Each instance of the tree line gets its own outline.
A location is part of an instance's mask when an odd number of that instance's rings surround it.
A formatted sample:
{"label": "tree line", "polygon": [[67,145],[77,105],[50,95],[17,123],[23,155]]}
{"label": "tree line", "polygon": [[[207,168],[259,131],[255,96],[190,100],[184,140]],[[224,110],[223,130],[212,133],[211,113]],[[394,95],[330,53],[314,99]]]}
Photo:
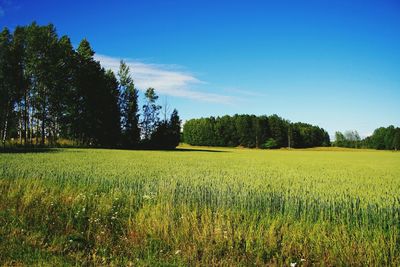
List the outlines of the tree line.
{"label": "tree line", "polygon": [[335,140],[334,145],[339,147],[358,148],[367,148],[383,150],[396,150],[400,149],[400,128],[392,125],[386,127],[382,127],[375,129],[372,135],[365,138],[361,139],[357,131],[347,131],[343,133],[339,131],[335,133]]}
{"label": "tree line", "polygon": [[192,145],[209,146],[225,146],[232,147],[241,146],[251,148],[276,148],[285,147],[302,148],[320,146],[330,146],[330,140],[329,135],[323,128],[305,123],[293,123],[274,114],[270,116],[240,115],[237,114],[233,116],[226,115],[221,117],[212,117],[196,119],[192,119],[185,122],[183,129],[183,138],[185,142]]}
{"label": "tree line", "polygon": [[130,75],[129,67],[122,61],[117,76],[110,70],[105,70],[94,58],[94,52],[87,39],[83,39],[75,50],[68,36],[58,37],[54,25],[41,26],[33,23],[27,26],[18,26],[12,33],[5,27],[0,34],[0,135],[3,146],[9,139],[16,139],[18,144],[31,145],[55,145],[60,138],[72,140],[79,146],[122,147],[131,148],[142,147],[173,148],[178,145],[180,133],[180,121],[178,113],[175,109],[169,117],[160,118],[161,106],[157,104],[158,97],[153,88],[147,88],[145,95],[145,102],[140,112],[138,98],[138,92]]}
{"label": "tree line", "polygon": [[[27,26],[17,26],[12,33],[5,27],[0,34],[0,140],[4,146],[9,139],[21,145],[46,145],[55,146],[60,139],[72,140],[76,146],[139,148],[175,148],[180,142],[180,117],[175,109],[169,115],[168,104],[163,107],[157,103],[158,97],[154,88],[148,88],[144,95],[144,104],[139,108],[138,92],[131,76],[129,67],[122,60],[117,76],[110,70],[105,70],[94,58],[94,52],[87,39],[83,39],[75,50],[68,36],[59,37],[53,25],[41,26],[33,23]],[[302,148],[318,146],[327,146],[331,145],[328,133],[322,128],[301,122],[293,123],[276,115],[267,116],[237,115],[192,119],[186,122],[183,129],[184,141],[192,145],[223,146],[240,146],[252,148],[274,148],[285,147]],[[372,136],[362,139],[356,131],[336,132],[333,145],[343,147],[385,149],[397,150],[400,146],[400,128],[390,126],[376,129]]]}

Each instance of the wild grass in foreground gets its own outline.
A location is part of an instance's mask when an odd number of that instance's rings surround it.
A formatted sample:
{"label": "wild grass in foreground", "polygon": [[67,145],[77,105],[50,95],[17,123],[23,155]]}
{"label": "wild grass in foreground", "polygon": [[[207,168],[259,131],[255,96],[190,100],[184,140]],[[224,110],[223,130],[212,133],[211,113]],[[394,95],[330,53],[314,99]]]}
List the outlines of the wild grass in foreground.
{"label": "wild grass in foreground", "polygon": [[289,265],[296,262],[299,266],[322,265],[358,265],[399,266],[400,259],[400,153],[375,151],[343,151],[285,150],[269,151],[238,149],[184,149],[176,151],[131,151],[88,149],[59,149],[38,153],[0,153],[0,264],[9,265],[73,265],[77,264],[153,266],[162,265]]}

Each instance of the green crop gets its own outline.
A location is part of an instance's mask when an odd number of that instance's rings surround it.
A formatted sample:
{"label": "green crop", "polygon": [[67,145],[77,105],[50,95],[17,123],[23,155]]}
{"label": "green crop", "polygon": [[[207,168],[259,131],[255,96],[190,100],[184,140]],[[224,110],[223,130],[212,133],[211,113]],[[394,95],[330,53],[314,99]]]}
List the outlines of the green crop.
{"label": "green crop", "polygon": [[91,149],[56,149],[40,153],[0,153],[0,264],[74,265],[78,264],[150,266],[159,265],[289,265],[296,262],[297,266],[322,265],[334,266],[355,265],[400,266],[400,153],[364,150],[286,150],[212,149],[184,148],[177,151],[134,151]]}

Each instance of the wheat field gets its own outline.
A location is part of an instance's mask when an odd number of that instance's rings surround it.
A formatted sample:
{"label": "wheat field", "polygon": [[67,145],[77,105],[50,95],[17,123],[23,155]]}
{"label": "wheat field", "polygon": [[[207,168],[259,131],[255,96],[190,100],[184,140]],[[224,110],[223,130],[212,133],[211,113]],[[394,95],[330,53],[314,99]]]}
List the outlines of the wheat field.
{"label": "wheat field", "polygon": [[334,149],[325,148],[302,150],[263,150],[189,147],[184,146],[175,151],[138,151],[95,149],[53,149],[30,153],[0,153],[0,265],[80,265],[84,264],[124,266],[275,266],[309,266],[313,265],[340,266],[354,265],[400,266],[400,153],[368,150]]}

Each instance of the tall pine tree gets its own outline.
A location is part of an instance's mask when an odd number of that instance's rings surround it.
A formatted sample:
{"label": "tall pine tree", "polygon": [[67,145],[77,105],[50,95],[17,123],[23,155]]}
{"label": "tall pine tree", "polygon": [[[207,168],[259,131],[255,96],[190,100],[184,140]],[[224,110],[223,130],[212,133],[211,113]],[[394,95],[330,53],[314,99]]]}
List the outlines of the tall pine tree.
{"label": "tall pine tree", "polygon": [[121,112],[122,132],[122,138],[123,146],[130,148],[137,146],[140,140],[139,116],[138,105],[138,90],[135,88],[133,80],[130,75],[129,68],[124,61],[121,60],[118,74],[119,80],[119,87],[121,96],[120,101]]}
{"label": "tall pine tree", "polygon": [[0,34],[0,128],[0,134],[3,145],[3,147],[8,136],[8,132],[10,127],[10,122],[12,115],[13,110],[17,95],[15,83],[13,79],[12,56],[12,37],[8,29],[5,28]]}

